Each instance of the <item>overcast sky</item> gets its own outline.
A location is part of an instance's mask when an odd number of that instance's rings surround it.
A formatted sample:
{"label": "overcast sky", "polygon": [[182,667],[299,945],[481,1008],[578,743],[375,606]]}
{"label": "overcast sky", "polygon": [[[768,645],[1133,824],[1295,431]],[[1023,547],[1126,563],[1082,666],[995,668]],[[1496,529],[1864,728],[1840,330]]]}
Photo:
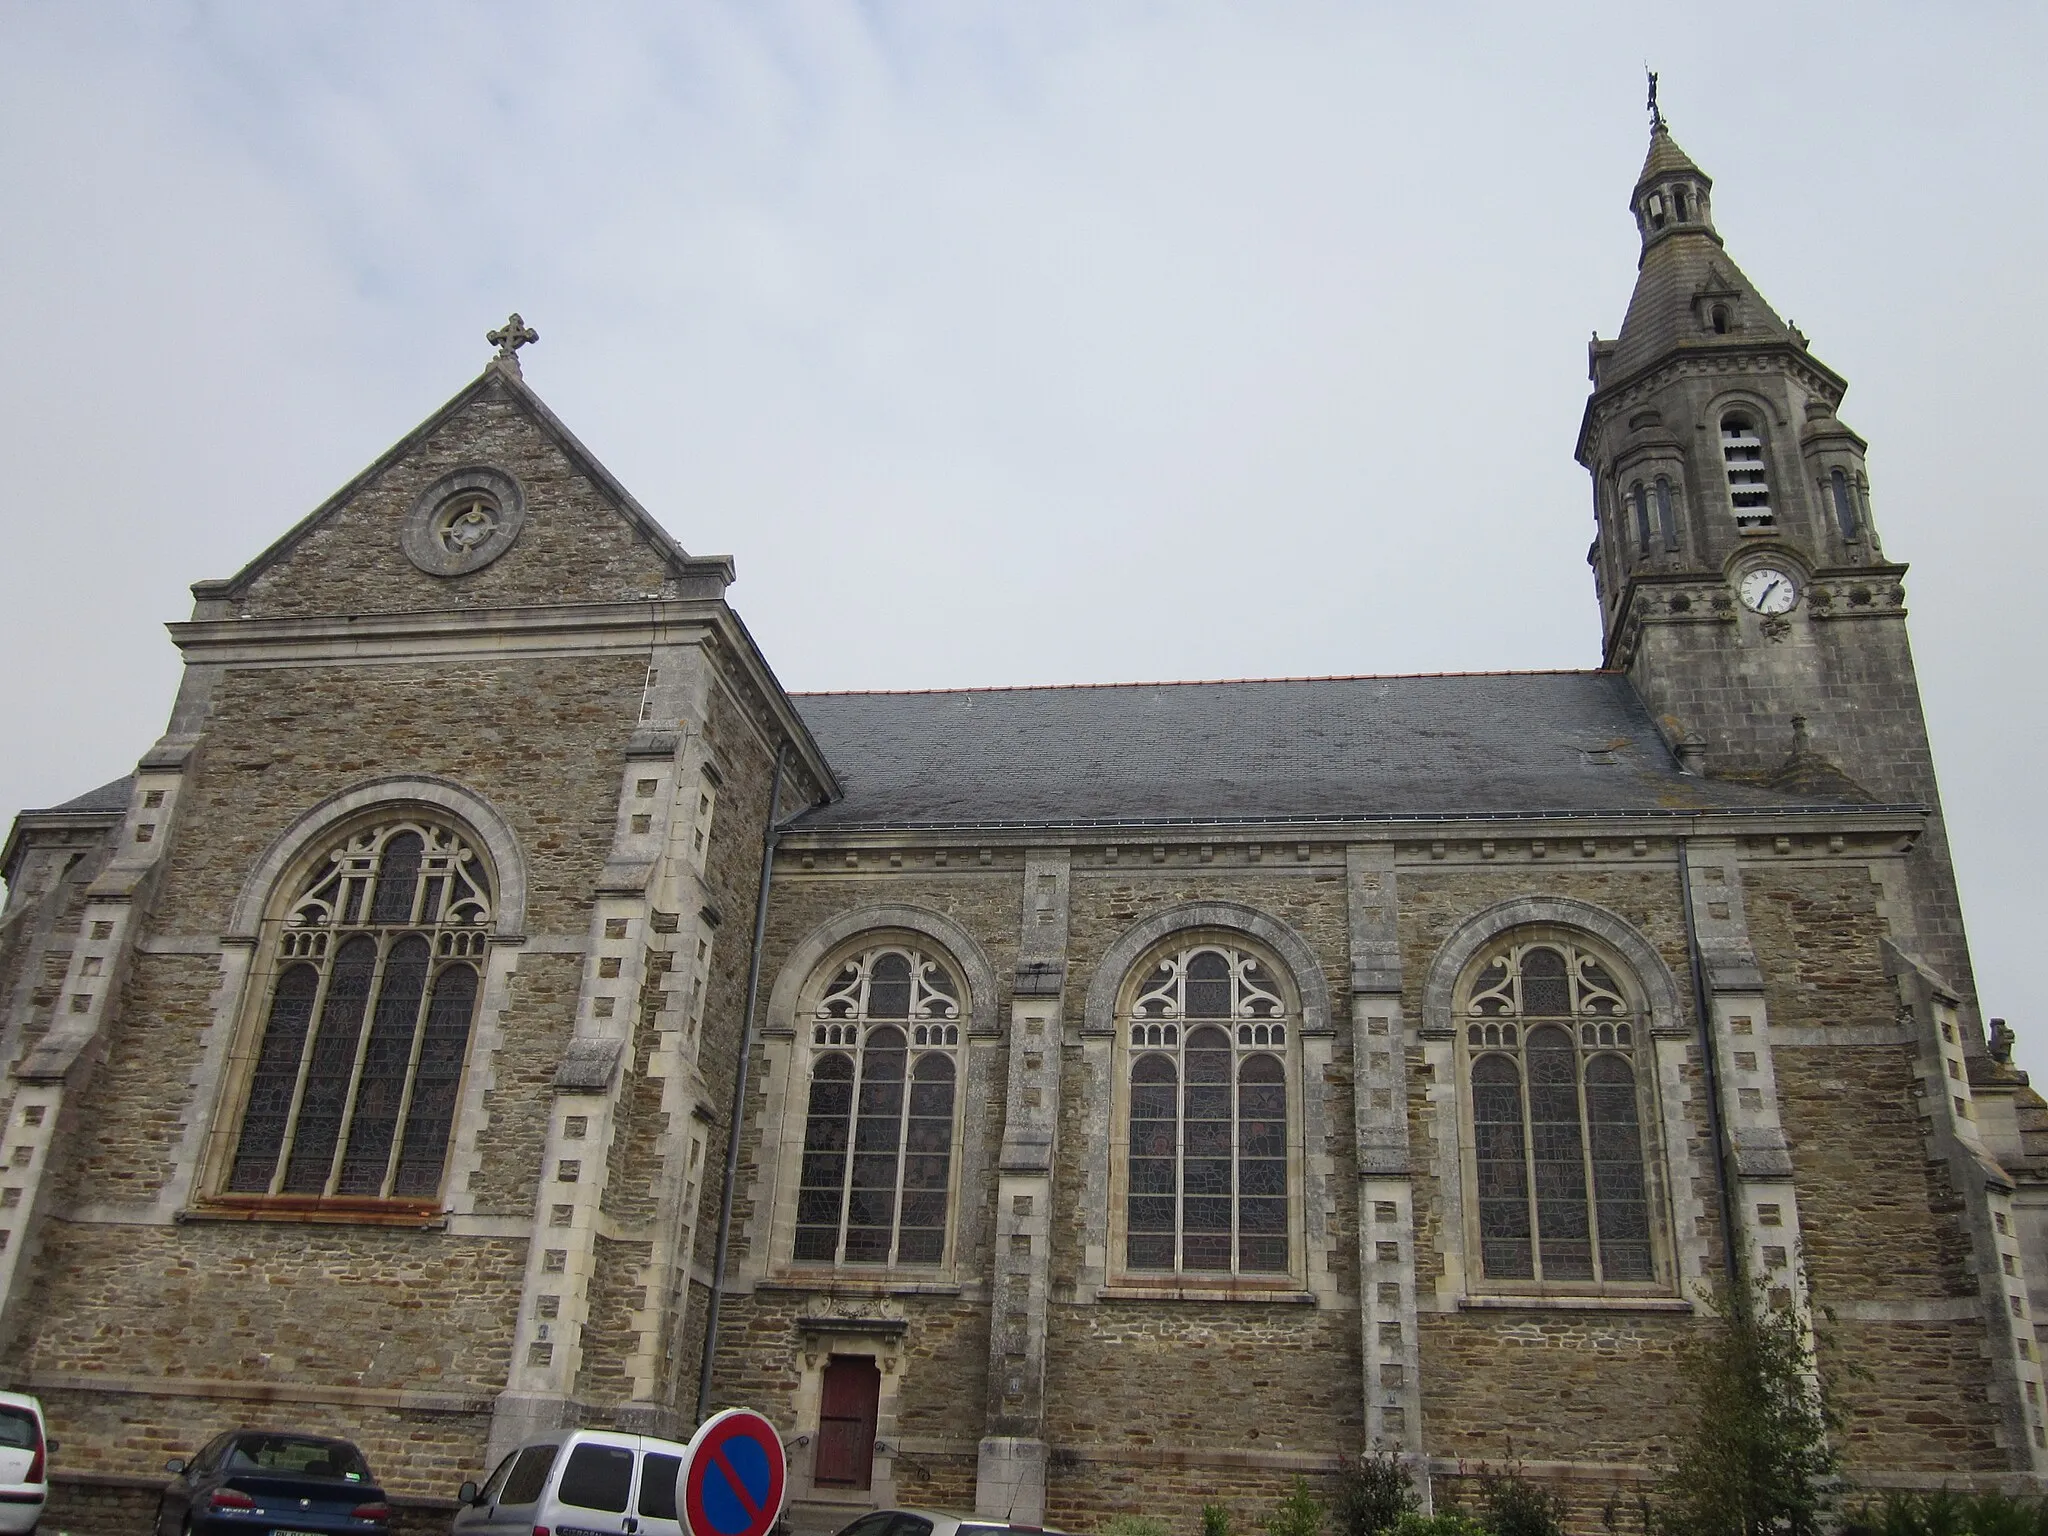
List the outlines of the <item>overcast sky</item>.
{"label": "overcast sky", "polygon": [[735,604],[792,690],[1597,665],[1589,487],[1572,458],[1590,333],[1619,327],[1638,249],[1625,201],[1645,150],[1642,64],[1658,66],[1675,136],[1716,180],[1714,214],[1734,259],[1852,386],[1843,417],[1869,439],[1874,509],[1889,554],[1908,562],[1913,635],[1987,1011],[2012,1017],[2023,1062],[2048,1084],[2048,1011],[2034,954],[2048,925],[2048,823],[2028,789],[2048,753],[2040,671],[2048,627],[2037,452],[2044,401],[2048,8],[2032,4],[1723,7],[1081,3],[711,4],[0,4],[0,820],[122,775],[163,728],[178,665],[161,625],[189,614],[189,582],[230,574],[481,369],[486,331],[516,307],[541,332],[526,377],[690,551],[736,556]]}

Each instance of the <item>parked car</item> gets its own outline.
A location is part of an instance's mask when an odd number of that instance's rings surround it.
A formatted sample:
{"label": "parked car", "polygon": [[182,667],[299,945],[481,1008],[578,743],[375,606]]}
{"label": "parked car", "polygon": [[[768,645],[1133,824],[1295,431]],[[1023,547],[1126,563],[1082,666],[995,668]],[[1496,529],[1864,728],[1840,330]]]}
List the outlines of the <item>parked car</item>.
{"label": "parked car", "polygon": [[461,1504],[451,1530],[457,1536],[683,1536],[676,1505],[676,1483],[687,1447],[675,1441],[610,1431],[580,1430],[536,1437],[507,1455],[481,1487],[466,1481],[458,1494]]}
{"label": "parked car", "polygon": [[42,1408],[36,1397],[0,1391],[0,1536],[22,1536],[35,1530],[44,1510],[48,1495],[47,1458],[57,1450],[57,1443],[46,1438]]}
{"label": "parked car", "polygon": [[956,1514],[922,1509],[886,1509],[863,1515],[843,1528],[837,1536],[1005,1536],[1009,1533],[1027,1533],[1031,1536],[1065,1536],[1054,1529],[967,1514]]}
{"label": "parked car", "polygon": [[238,1429],[219,1434],[188,1461],[172,1457],[164,1467],[173,1477],[160,1498],[154,1529],[157,1536],[368,1536],[379,1536],[390,1527],[391,1510],[359,1449],[347,1441],[293,1432]]}

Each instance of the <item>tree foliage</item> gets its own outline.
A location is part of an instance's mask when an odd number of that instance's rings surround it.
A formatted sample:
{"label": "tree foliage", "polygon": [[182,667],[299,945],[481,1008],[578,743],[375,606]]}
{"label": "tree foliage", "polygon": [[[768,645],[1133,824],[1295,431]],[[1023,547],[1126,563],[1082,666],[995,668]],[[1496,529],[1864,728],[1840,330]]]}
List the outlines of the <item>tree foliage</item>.
{"label": "tree foliage", "polygon": [[1481,1520],[1492,1536],[1562,1536],[1566,1509],[1561,1497],[1552,1489],[1525,1478],[1516,1464],[1500,1472],[1481,1470],[1480,1500],[1485,1512]]}
{"label": "tree foliage", "polygon": [[1279,1502],[1263,1524],[1267,1536],[1325,1536],[1326,1505],[1314,1494],[1305,1478],[1297,1476],[1290,1491]]}
{"label": "tree foliage", "polygon": [[1409,1467],[1393,1451],[1374,1451],[1355,1462],[1345,1461],[1339,1472],[1332,1511],[1332,1522],[1336,1536],[1372,1536],[1396,1527],[1402,1516],[1421,1507]]}
{"label": "tree foliage", "polygon": [[1818,1376],[1811,1335],[1798,1313],[1780,1299],[1747,1288],[1728,1293],[1721,1326],[1702,1334],[1684,1367],[1693,1396],[1694,1422],[1674,1465],[1658,1486],[1658,1523],[1669,1536],[1818,1536],[1829,1522],[1837,1458],[1828,1437],[1839,1421]]}

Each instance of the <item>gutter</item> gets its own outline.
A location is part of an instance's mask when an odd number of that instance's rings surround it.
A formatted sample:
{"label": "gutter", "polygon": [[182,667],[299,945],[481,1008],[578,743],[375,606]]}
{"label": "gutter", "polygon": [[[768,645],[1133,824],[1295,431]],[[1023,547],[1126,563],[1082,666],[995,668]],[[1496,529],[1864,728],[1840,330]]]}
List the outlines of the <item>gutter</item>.
{"label": "gutter", "polygon": [[1019,818],[948,821],[893,820],[790,825],[787,832],[820,836],[858,833],[1084,830],[1215,827],[1286,827],[1493,824],[1560,820],[1625,824],[1637,821],[1667,822],[1725,817],[1770,818],[1866,817],[1885,821],[1931,815],[1931,807],[1924,804],[1847,802],[1839,804],[1793,804],[1768,806],[1617,809],[1551,809],[1505,812],[1330,813],[1159,817]]}

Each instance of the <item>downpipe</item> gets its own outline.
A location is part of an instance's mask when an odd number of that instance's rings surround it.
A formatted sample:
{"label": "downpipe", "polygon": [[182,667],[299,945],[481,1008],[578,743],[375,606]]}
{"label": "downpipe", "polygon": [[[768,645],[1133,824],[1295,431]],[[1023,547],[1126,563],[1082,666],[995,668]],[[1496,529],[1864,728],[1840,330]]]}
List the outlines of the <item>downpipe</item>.
{"label": "downpipe", "polygon": [[780,799],[789,751],[786,742],[776,755],[769,810],[763,832],[762,857],[743,1017],[743,1028],[728,1119],[728,1142],[721,1192],[714,1262],[707,1309],[695,1417],[699,1424],[707,1417],[730,1244],[730,1232],[741,1149],[741,1129],[748,1087],[774,855],[780,832]]}

